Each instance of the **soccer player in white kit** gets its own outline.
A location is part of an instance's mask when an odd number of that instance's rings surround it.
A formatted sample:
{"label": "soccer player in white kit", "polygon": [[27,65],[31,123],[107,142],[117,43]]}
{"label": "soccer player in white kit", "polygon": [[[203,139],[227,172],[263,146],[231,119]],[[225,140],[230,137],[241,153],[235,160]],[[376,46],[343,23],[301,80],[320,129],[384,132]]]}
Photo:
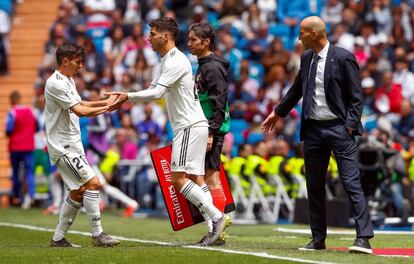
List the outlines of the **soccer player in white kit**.
{"label": "soccer player in white kit", "polygon": [[83,101],[78,94],[72,77],[82,68],[85,55],[84,49],[69,43],[65,43],[56,50],[56,57],[58,68],[47,80],[45,90],[45,96],[46,104],[45,109],[47,144],[52,165],[56,165],[66,186],[71,191],[60,209],[58,224],[50,243],[50,247],[74,247],[75,245],[66,240],[65,236],[70,226],[74,220],[82,203],[88,215],[92,229],[92,245],[97,246],[113,246],[119,244],[118,240],[112,238],[103,232],[99,207],[99,197],[100,183],[98,178],[86,160],[80,135],[79,116],[96,116],[107,111],[110,100],[114,100],[114,95],[107,100],[93,101]]}
{"label": "soccer player in white kit", "polygon": [[198,207],[205,220],[211,219],[213,223],[212,235],[205,245],[212,245],[228,225],[230,218],[219,211],[208,198],[202,189],[185,176],[192,175],[204,176],[205,157],[208,135],[208,123],[199,102],[197,91],[194,84],[191,65],[188,59],[175,45],[175,38],[178,32],[178,25],[173,19],[166,17],[153,20],[149,24],[151,28],[149,40],[153,49],[161,55],[161,65],[159,73],[154,77],[149,88],[138,92],[127,93],[115,92],[109,93],[118,97],[109,107],[109,111],[117,109],[127,100],[134,102],[146,102],[159,99],[165,95],[168,116],[174,132],[171,161],[172,180],[174,187],[178,190],[193,204]]}

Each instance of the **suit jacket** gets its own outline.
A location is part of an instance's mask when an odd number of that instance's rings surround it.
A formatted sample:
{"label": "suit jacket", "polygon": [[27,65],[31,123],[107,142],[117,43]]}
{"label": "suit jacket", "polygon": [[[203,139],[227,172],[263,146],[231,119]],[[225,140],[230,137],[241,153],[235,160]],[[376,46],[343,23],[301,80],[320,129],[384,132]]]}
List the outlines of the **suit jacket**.
{"label": "suit jacket", "polygon": [[[362,105],[362,99],[363,99],[360,79],[359,76],[359,67],[354,55],[345,49],[331,45],[329,46],[324,73],[324,87],[326,99],[329,109],[343,121],[347,128],[353,129],[353,135],[362,135],[363,129],[361,121]],[[305,52],[301,58],[301,66],[298,74],[293,84],[286,95],[282,100],[280,104],[276,106],[274,111],[281,117],[285,117],[298,102],[306,92],[307,86],[307,80],[311,62],[314,52],[310,50]],[[304,130],[307,129],[302,110],[301,123],[301,140],[303,140]]]}

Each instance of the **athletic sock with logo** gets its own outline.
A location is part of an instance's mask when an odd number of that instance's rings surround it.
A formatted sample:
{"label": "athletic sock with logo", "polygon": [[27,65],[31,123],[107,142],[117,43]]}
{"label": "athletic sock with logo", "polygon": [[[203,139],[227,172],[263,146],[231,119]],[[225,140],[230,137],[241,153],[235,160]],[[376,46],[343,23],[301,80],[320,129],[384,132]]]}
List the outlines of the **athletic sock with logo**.
{"label": "athletic sock with logo", "polygon": [[[205,185],[200,186],[204,192],[207,198],[210,202],[214,202],[213,201],[212,195],[207,184],[203,184]],[[211,233],[213,232],[213,224],[211,219],[206,219],[206,223],[208,228],[208,232]]]}
{"label": "athletic sock with logo", "polygon": [[84,202],[84,207],[86,211],[90,221],[90,224],[92,228],[92,233],[93,237],[95,237],[99,235],[103,231],[101,223],[101,217],[99,207],[99,191],[95,190],[86,190],[84,193],[83,204]]}
{"label": "athletic sock with logo", "polygon": [[76,217],[78,211],[81,207],[81,203],[73,200],[68,196],[65,201],[62,205],[59,214],[59,221],[54,234],[53,236],[53,240],[58,241],[65,237],[66,234],[71,225]]}
{"label": "athletic sock with logo", "polygon": [[184,196],[188,200],[198,208],[203,216],[206,220],[211,218],[214,221],[220,219],[222,216],[222,214],[208,199],[202,188],[189,179],[183,186],[180,191]]}

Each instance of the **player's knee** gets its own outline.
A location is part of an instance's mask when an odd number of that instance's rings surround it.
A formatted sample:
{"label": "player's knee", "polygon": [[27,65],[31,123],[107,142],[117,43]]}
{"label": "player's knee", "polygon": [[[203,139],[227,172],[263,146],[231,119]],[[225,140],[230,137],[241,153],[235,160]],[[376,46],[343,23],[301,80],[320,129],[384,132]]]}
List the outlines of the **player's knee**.
{"label": "player's knee", "polygon": [[96,177],[93,178],[87,182],[84,186],[86,190],[99,190],[101,189],[101,185],[98,178]]}
{"label": "player's knee", "polygon": [[221,183],[220,180],[219,173],[214,172],[212,173],[207,173],[204,180],[205,180],[206,184],[211,188],[216,188],[220,187]]}
{"label": "player's knee", "polygon": [[73,190],[69,192],[71,193],[69,194],[71,199],[78,202],[82,202],[83,198],[83,194],[85,190],[85,189],[83,186],[77,190]]}
{"label": "player's knee", "polygon": [[179,174],[173,174],[172,179],[172,183],[174,187],[178,190],[180,190],[184,184],[186,180],[184,173],[183,175]]}
{"label": "player's knee", "polygon": [[175,178],[173,177],[171,181],[172,181],[173,186],[177,189],[179,186],[180,188],[180,184],[182,180],[177,178]]}

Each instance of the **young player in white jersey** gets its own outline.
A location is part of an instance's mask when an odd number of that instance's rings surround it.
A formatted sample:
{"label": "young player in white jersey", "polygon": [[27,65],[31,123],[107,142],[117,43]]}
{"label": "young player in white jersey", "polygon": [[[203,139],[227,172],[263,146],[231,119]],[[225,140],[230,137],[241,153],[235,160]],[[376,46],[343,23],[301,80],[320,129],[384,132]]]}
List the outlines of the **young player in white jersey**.
{"label": "young player in white jersey", "polygon": [[171,161],[171,168],[173,185],[178,190],[193,204],[197,206],[205,219],[212,219],[213,225],[212,235],[205,245],[212,245],[228,225],[229,217],[221,213],[208,198],[202,189],[187,177],[191,175],[204,175],[205,154],[207,146],[208,130],[208,124],[200,105],[197,92],[194,85],[191,64],[185,55],[175,47],[175,37],[178,32],[178,25],[173,19],[165,17],[150,21],[151,30],[149,38],[152,48],[161,55],[161,69],[151,83],[150,88],[139,92],[127,93],[115,92],[109,93],[118,97],[109,107],[109,111],[117,109],[127,100],[134,102],[145,102],[159,99],[165,95],[168,115],[174,132]]}
{"label": "young player in white jersey", "polygon": [[70,226],[74,220],[82,203],[86,210],[92,229],[92,242],[94,246],[113,246],[119,244],[118,240],[112,238],[103,232],[99,207],[99,197],[100,183],[98,178],[86,160],[80,135],[79,116],[95,116],[107,111],[109,102],[114,99],[114,95],[108,99],[99,101],[83,101],[78,94],[72,77],[83,67],[83,61],[85,54],[84,49],[69,43],[65,43],[55,51],[58,68],[49,78],[46,83],[45,92],[46,105],[45,109],[47,144],[52,165],[56,165],[62,176],[63,181],[70,191],[60,210],[58,224],[50,243],[50,247],[72,247],[76,246],[66,240],[65,236]]}

